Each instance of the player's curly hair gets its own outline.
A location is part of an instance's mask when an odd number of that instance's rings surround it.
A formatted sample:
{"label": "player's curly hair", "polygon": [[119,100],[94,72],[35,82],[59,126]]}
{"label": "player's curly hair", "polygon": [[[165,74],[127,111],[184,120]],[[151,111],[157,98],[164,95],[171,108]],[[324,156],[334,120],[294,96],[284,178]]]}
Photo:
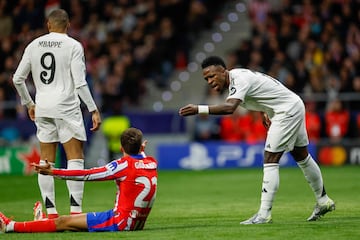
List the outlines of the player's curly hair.
{"label": "player's curly hair", "polygon": [[142,142],[142,138],[143,134],[142,134],[141,130],[140,130],[136,128],[129,128],[122,133],[120,141],[121,141],[121,144],[125,152],[130,155],[135,155],[139,153],[140,151],[141,146]]}
{"label": "player's curly hair", "polygon": [[205,58],[202,63],[202,65],[201,63],[202,69],[206,68],[213,65],[216,66],[220,65],[221,66],[225,68],[226,68],[226,66],[222,58],[221,58],[217,56],[210,56],[206,58]]}

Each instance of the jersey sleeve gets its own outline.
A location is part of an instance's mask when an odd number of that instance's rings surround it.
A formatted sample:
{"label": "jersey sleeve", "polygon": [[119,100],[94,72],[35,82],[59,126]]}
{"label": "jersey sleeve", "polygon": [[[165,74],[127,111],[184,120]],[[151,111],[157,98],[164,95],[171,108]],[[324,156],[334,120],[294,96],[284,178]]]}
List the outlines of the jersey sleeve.
{"label": "jersey sleeve", "polygon": [[97,107],[93,98],[91,95],[88,85],[84,85],[80,87],[79,87],[77,92],[81,99],[86,105],[88,109],[89,112],[93,112],[93,111],[97,110]]}
{"label": "jersey sleeve", "polygon": [[111,180],[120,179],[126,177],[128,166],[128,161],[121,159],[115,160],[102,167],[97,167],[89,169],[76,170],[60,169],[53,169],[53,176],[63,179],[66,179],[82,181],[98,181]]}
{"label": "jersey sleeve", "polygon": [[234,99],[239,99],[243,102],[245,102],[245,98],[246,94],[250,87],[249,79],[247,79],[247,74],[243,73],[238,72],[240,71],[232,70],[234,71],[230,71],[230,77],[229,94],[227,98],[227,99],[236,98]]}
{"label": "jersey sleeve", "polygon": [[75,87],[76,88],[78,88],[84,85],[87,85],[86,78],[86,69],[84,51],[82,45],[78,42],[77,41],[74,45],[73,51],[71,59],[71,71]]}
{"label": "jersey sleeve", "polygon": [[31,70],[31,63],[29,55],[29,45],[25,50],[21,60],[13,76],[13,82],[16,89],[20,97],[21,103],[22,105],[26,105],[28,106],[34,104],[34,103],[27,88],[25,81],[27,78]]}

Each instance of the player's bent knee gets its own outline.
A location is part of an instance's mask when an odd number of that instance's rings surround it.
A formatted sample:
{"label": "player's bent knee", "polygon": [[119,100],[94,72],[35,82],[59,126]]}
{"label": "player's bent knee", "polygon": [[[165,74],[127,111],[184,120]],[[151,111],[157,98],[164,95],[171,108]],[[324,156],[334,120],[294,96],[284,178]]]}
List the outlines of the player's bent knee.
{"label": "player's bent knee", "polygon": [[309,153],[306,146],[304,147],[296,147],[290,152],[293,157],[295,160],[296,161],[301,161],[305,159],[308,155]]}
{"label": "player's bent knee", "polygon": [[279,152],[275,153],[266,151],[264,153],[264,163],[279,163],[280,159],[283,154],[283,152]]}

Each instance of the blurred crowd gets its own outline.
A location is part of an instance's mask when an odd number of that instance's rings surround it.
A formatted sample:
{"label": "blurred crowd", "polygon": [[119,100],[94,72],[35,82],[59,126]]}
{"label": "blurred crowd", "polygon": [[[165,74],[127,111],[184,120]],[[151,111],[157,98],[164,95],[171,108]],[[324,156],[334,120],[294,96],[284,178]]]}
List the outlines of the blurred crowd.
{"label": "blurred crowd", "polygon": [[[227,53],[227,68],[244,67],[267,73],[279,80],[290,89],[302,96],[307,107],[307,126],[311,141],[317,141],[322,138],[326,138],[332,141],[340,141],[345,138],[360,138],[360,2],[356,0],[323,0],[319,1],[303,0],[282,0],[278,1],[264,0],[252,0],[247,2],[248,13],[251,24],[251,38],[240,41],[238,47]],[[232,134],[236,134],[237,128],[245,133],[238,134],[237,141],[247,141],[249,133],[256,130],[256,125],[250,128],[241,121],[248,121],[240,118],[254,118],[253,113],[244,113],[230,117],[231,123],[229,117],[207,120],[215,124],[211,129],[217,132],[209,134],[212,138],[233,141],[233,137],[224,134],[232,123],[234,125]],[[208,91],[206,102],[217,100],[216,93]],[[264,141],[264,135],[258,134],[258,141]],[[200,135],[195,132],[195,139],[201,139]],[[204,119],[200,119],[197,124],[203,124]],[[254,141],[253,135],[248,141]],[[196,128],[201,129],[198,125]],[[219,99],[223,99],[222,95]],[[234,121],[238,121],[237,125]]]}
{"label": "blurred crowd", "polygon": [[[97,103],[104,115],[121,114],[124,109],[141,106],[141,101],[146,93],[149,81],[158,88],[166,88],[168,79],[173,70],[186,68],[189,52],[202,30],[211,29],[213,23],[219,16],[219,12],[226,3],[234,0],[215,1],[207,0],[18,0],[12,1],[0,0],[0,119],[28,119],[24,108],[20,106],[11,79],[26,45],[37,36],[47,33],[45,21],[47,15],[53,8],[63,8],[68,11],[71,21],[69,35],[80,41],[84,47],[87,66],[87,79]],[[303,98],[307,107],[308,132],[312,141],[327,138],[338,141],[346,137],[360,138],[360,41],[360,4],[358,0],[253,0],[241,2],[246,3],[251,25],[251,38],[239,41],[238,48],[233,49],[226,54],[226,61],[229,68],[244,67],[267,73],[276,78]],[[246,141],[250,142],[263,141],[267,133],[260,126],[259,114],[240,110],[236,115],[223,117],[198,116],[194,132],[194,139],[199,141],[220,139],[228,141]],[[205,101],[209,104],[224,100],[224,96],[209,89]],[[33,85],[28,81],[29,90],[34,93]]]}
{"label": "blurred crowd", "polygon": [[[0,0],[0,119],[16,119],[26,117],[26,113],[19,103],[12,84],[11,78],[22,55],[24,49],[29,42],[40,35],[47,33],[46,24],[46,17],[54,8],[63,8],[69,13],[71,24],[68,34],[82,43],[84,47],[87,67],[87,79],[97,103],[104,115],[121,114],[126,107],[130,108],[141,105],[141,100],[147,90],[147,81],[152,81],[155,87],[163,88],[167,87],[167,80],[174,69],[186,67],[189,50],[202,30],[210,28],[212,23],[226,1],[196,0],[85,0]],[[28,81],[29,90],[34,93],[32,82]]]}

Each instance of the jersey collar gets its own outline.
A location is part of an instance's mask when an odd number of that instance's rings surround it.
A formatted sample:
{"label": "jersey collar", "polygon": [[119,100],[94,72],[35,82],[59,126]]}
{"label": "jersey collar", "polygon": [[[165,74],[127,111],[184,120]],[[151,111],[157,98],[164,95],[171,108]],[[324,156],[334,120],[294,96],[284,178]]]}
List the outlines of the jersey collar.
{"label": "jersey collar", "polygon": [[142,159],[145,157],[141,154],[137,154],[135,155],[129,155],[133,158],[138,159]]}

